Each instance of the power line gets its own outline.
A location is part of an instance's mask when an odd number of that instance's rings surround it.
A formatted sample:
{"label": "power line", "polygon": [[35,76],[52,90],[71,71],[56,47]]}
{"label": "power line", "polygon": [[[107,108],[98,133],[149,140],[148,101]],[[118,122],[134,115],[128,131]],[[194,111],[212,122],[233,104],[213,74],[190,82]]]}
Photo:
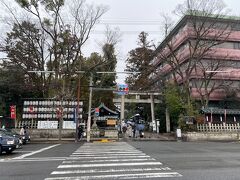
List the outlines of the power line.
{"label": "power line", "polygon": [[[138,34],[142,32],[142,31],[146,32],[150,34],[156,34],[161,35],[161,31],[159,30],[160,31],[155,30],[157,31],[150,30],[152,31],[144,30],[135,31],[127,30],[119,30],[120,33],[127,34],[131,34],[129,35],[134,34]],[[90,34],[104,34],[107,32],[103,30],[94,30],[90,32],[92,33]],[[1,30],[3,31],[7,31],[11,30],[10,28],[0,27]]]}
{"label": "power line", "polygon": [[[113,19],[109,20],[105,19],[105,21],[103,18],[101,21],[100,19],[98,23],[96,23],[97,25],[100,24],[106,25],[108,24],[125,25],[159,25],[161,24],[161,20],[127,20]],[[15,22],[15,20],[14,20],[9,17],[0,17],[0,21],[2,21],[6,20]],[[70,23],[74,23],[74,21],[72,20],[66,20],[64,21]],[[27,19],[21,18],[17,18],[17,20],[22,21]],[[37,19],[33,19],[29,18],[28,20],[34,21],[38,21]]]}

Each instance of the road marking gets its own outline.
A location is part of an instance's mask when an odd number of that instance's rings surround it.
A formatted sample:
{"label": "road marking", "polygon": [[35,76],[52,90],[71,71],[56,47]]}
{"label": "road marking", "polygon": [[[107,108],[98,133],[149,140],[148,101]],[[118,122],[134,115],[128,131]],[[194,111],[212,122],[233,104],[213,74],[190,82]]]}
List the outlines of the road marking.
{"label": "road marking", "polygon": [[138,166],[143,165],[141,166],[156,165],[162,165],[162,163],[160,162],[139,162],[135,163],[118,163],[102,164],[81,164],[65,165],[59,165],[58,168],[75,168],[90,167],[104,167],[119,166]]}
{"label": "road marking", "polygon": [[63,174],[79,174],[96,173],[106,173],[123,172],[134,172],[132,171],[136,172],[149,171],[169,171],[172,169],[168,167],[164,167],[162,168],[138,168],[128,169],[130,168],[126,169],[106,169],[108,170],[98,169],[82,170],[77,170],[61,171],[63,170],[59,171],[53,171],[51,174],[55,175],[60,174],[58,175]]}
{"label": "road marking", "polygon": [[[115,152],[115,151],[119,152],[120,151],[127,152],[131,151],[140,152],[142,152],[136,149],[107,149],[101,148],[101,150],[106,151],[106,150],[110,152]],[[99,152],[99,149],[95,149],[95,150],[91,148],[87,148],[89,149],[80,149],[74,152]]]}
{"label": "road marking", "polygon": [[75,152],[72,154],[76,155],[74,154],[84,155],[88,155],[95,154],[93,155],[104,154],[132,154],[141,153],[143,152],[135,151],[130,151],[128,152],[83,152],[85,153],[79,152]]}
{"label": "road marking", "polygon": [[29,153],[34,151],[21,151],[15,150],[14,153]]}
{"label": "road marking", "polygon": [[3,162],[10,162],[8,163],[15,162],[42,162],[57,161],[63,161],[66,159],[55,158],[57,159],[49,159],[45,158],[33,159],[24,158],[22,159],[16,159],[6,160]]}
{"label": "road marking", "polygon": [[29,156],[39,153],[44,151],[55,147],[61,145],[59,144],[54,144],[56,145],[49,146],[45,148],[39,149],[41,150],[34,151],[30,153],[22,155],[18,157],[12,158],[14,160],[18,159],[22,159]]}
{"label": "road marking", "polygon": [[[72,155],[69,156],[71,157],[104,157],[104,154],[72,154]],[[105,155],[109,156],[109,155],[113,156],[117,156],[121,155],[123,157],[131,156],[138,155],[147,155],[144,153],[133,153],[127,154],[129,153],[125,154],[126,153],[122,154],[105,154]]]}
{"label": "road marking", "polygon": [[72,161],[68,161],[70,160],[63,161],[64,164],[75,163],[79,162],[81,163],[85,163],[89,162],[90,163],[105,162],[123,162],[128,161],[126,162],[135,161],[153,161],[156,159],[152,158],[146,158],[142,159],[116,159],[100,160],[96,160],[80,161],[76,161],[78,160]]}
{"label": "road marking", "polygon": [[132,156],[132,155],[125,156],[121,155],[114,156],[110,155],[111,156],[105,156],[91,157],[93,156],[87,157],[83,156],[79,157],[79,156],[70,157],[66,158],[69,160],[74,159],[108,159],[121,158],[121,159],[125,157],[130,158],[145,158],[143,157],[148,158],[151,156],[147,155],[138,155],[140,156],[136,155]]}
{"label": "road marking", "polygon": [[85,180],[89,179],[94,180],[102,179],[106,180],[125,179],[159,179],[165,177],[181,177],[182,175],[174,171],[170,168],[165,166],[160,162],[139,150],[126,143],[120,143],[116,142],[110,146],[104,144],[85,144],[79,148],[67,158],[58,166],[56,170],[51,173],[49,177],[44,180]]}
{"label": "road marking", "polygon": [[118,178],[125,179],[142,178],[149,178],[166,177],[179,177],[183,176],[176,172],[169,172],[167,173],[148,173],[130,174],[120,174],[108,175],[104,175],[86,176],[68,177],[62,177],[46,178],[45,180],[78,180],[82,180],[93,179],[91,180],[98,179],[120,179]]}

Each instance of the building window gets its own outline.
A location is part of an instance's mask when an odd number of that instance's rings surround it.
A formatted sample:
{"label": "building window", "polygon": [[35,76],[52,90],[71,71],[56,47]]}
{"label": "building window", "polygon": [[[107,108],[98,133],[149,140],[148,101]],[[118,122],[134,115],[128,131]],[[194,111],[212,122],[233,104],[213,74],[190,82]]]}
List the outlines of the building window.
{"label": "building window", "polygon": [[234,42],[234,43],[233,46],[234,44],[234,49],[240,49],[240,42]]}
{"label": "building window", "polygon": [[235,31],[240,31],[240,24],[232,24],[231,27],[232,30]]}

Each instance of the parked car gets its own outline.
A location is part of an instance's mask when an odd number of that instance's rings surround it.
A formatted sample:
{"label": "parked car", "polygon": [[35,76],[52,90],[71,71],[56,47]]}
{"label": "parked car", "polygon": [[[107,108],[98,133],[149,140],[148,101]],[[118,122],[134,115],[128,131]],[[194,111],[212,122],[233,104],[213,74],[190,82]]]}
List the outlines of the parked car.
{"label": "parked car", "polygon": [[5,132],[4,131],[0,131],[0,154],[2,154],[2,152],[6,152],[8,154],[15,150],[17,146],[18,144],[19,146],[19,139],[10,135],[9,135]]}
{"label": "parked car", "polygon": [[18,133],[13,129],[0,129],[0,131],[3,131],[8,135],[15,137],[19,139],[19,145],[16,146],[17,150],[19,148],[22,148],[23,142],[22,138],[19,133]]}

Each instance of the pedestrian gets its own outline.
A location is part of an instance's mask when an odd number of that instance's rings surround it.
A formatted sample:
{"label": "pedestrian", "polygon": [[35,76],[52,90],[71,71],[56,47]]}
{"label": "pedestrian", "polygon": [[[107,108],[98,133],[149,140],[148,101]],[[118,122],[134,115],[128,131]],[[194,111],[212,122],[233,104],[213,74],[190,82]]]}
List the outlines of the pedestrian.
{"label": "pedestrian", "polygon": [[129,123],[127,126],[127,133],[128,137],[132,137],[132,127]]}
{"label": "pedestrian", "polygon": [[81,140],[83,136],[83,129],[82,125],[79,124],[78,129],[78,140]]}
{"label": "pedestrian", "polygon": [[134,122],[132,125],[133,137],[134,138],[135,138],[136,132],[136,126]]}
{"label": "pedestrian", "polygon": [[20,134],[22,136],[26,135],[25,134],[25,125],[21,127],[19,135]]}

